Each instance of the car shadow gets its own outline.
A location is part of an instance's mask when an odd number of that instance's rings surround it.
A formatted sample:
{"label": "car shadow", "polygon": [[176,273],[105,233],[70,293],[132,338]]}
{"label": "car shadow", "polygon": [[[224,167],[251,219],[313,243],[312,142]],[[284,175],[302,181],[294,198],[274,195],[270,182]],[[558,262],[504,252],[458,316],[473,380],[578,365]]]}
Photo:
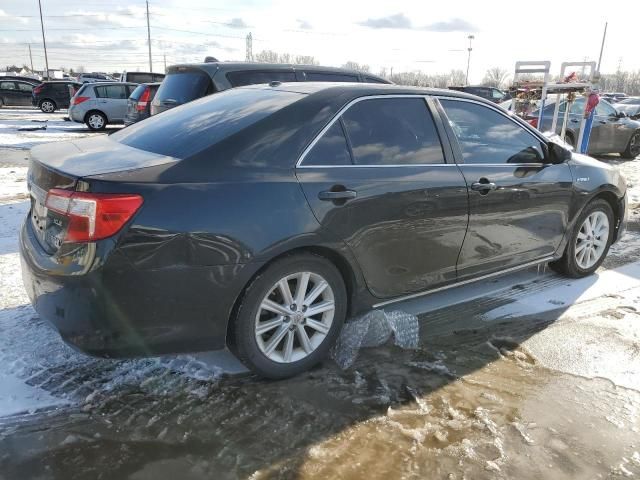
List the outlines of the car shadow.
{"label": "car shadow", "polygon": [[[100,360],[69,353],[57,354],[62,360],[28,379],[57,395],[76,395],[76,407],[22,420],[11,435],[0,435],[0,470],[10,478],[95,478],[96,472],[109,472],[109,478],[129,478],[137,472],[141,478],[175,478],[170,471],[156,468],[164,462],[190,469],[194,464],[204,465],[202,473],[189,478],[247,478],[259,470],[265,474],[259,478],[298,478],[314,446],[342,435],[347,443],[350,429],[388,414],[389,410],[417,406],[420,399],[454,385],[516,352],[528,363],[536,363],[521,349],[520,344],[553,324],[577,300],[597,284],[598,275],[579,280],[562,295],[563,306],[535,314],[501,318],[493,313],[517,302],[554,301],[561,286],[574,281],[554,275],[544,275],[530,286],[514,285],[505,291],[420,314],[420,342],[417,350],[403,350],[390,344],[378,348],[361,350],[352,367],[343,371],[330,359],[311,371],[283,381],[265,381],[254,377],[205,379],[176,368],[163,368],[148,360],[114,361]],[[50,348],[60,352],[60,346],[50,347],[35,341],[46,357]],[[0,329],[4,318],[12,317],[12,311],[0,311]],[[27,336],[36,339],[47,334],[31,332]],[[636,280],[640,277],[629,269]]]}

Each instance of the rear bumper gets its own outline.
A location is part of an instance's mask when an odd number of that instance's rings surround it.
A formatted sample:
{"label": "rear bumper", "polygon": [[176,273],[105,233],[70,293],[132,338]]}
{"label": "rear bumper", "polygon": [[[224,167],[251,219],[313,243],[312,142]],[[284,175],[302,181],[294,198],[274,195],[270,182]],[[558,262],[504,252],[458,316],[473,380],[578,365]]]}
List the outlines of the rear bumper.
{"label": "rear bumper", "polygon": [[72,121],[80,123],[84,123],[84,118],[85,112],[72,105],[72,106],[69,107],[68,114],[69,117]]}
{"label": "rear bumper", "polygon": [[27,218],[20,232],[20,250],[24,286],[37,313],[55,327],[65,341],[85,353],[106,357],[131,357],[221,349],[225,347],[228,319],[236,297],[242,289],[245,265],[234,265],[203,267],[188,266],[151,270],[138,270],[123,254],[114,249],[115,242],[85,245],[62,260],[48,256],[41,247]]}

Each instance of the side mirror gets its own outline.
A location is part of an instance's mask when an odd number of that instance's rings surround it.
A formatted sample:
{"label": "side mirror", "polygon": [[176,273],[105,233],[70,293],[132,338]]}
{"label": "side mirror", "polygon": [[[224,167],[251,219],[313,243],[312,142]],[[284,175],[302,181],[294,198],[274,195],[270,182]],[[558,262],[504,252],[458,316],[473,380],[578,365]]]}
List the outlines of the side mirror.
{"label": "side mirror", "polygon": [[570,160],[572,156],[572,152],[564,147],[554,142],[548,142],[548,156],[550,164],[560,164]]}

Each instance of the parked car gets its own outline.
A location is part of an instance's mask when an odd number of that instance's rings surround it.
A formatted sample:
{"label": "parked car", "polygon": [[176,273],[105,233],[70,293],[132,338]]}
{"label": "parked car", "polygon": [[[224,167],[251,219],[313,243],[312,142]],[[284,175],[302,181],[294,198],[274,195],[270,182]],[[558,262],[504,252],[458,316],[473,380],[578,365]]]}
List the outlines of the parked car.
{"label": "parked car", "polygon": [[0,80],[16,80],[26,82],[35,85],[42,83],[42,81],[40,80],[29,77],[17,75],[2,75],[1,77],[0,75]]}
{"label": "parked car", "polygon": [[165,78],[165,74],[158,73],[144,72],[126,72],[126,71],[121,74],[119,81],[123,82],[136,83],[150,83],[161,82]]}
{"label": "parked car", "polygon": [[609,92],[605,93],[602,93],[600,96],[611,103],[616,103],[621,101],[627,98],[628,96],[627,94],[620,92]]}
{"label": "parked car", "polygon": [[571,277],[589,276],[600,266],[611,244],[623,235],[627,216],[626,181],[618,170],[584,155],[574,154],[494,104],[460,92],[371,84],[286,83],[231,89],[150,118],[110,135],[33,147],[28,179],[32,205],[19,234],[24,284],[36,311],[56,327],[65,340],[93,355],[124,356],[231,348],[247,366],[265,377],[280,378],[296,374],[320,362],[335,341],[346,317],[433,291],[548,262],[555,269]]}
{"label": "parked car", "polygon": [[31,104],[32,92],[35,86],[34,84],[26,82],[13,80],[5,80],[4,78],[0,78],[0,109],[4,106],[27,106]]}
{"label": "parked car", "polygon": [[40,84],[33,88],[31,102],[33,106],[36,106],[46,113],[51,113],[59,109],[64,109],[69,107],[71,98],[83,84],[73,81],[63,81],[47,81]]}
{"label": "parked car", "polygon": [[131,94],[127,102],[127,110],[124,122],[126,127],[150,116],[150,109],[151,103],[161,83],[144,83],[137,86],[137,87]]}
{"label": "parked car", "polygon": [[617,110],[624,113],[628,116],[634,119],[640,119],[640,97],[629,97],[613,105]]}
{"label": "parked car", "polygon": [[169,67],[166,78],[162,83],[151,105],[151,116],[174,107],[189,102],[198,98],[235,87],[272,82],[298,82],[311,81],[334,82],[360,82],[389,84],[390,82],[376,75],[338,68],[315,66],[255,63],[249,62],[222,62],[212,61],[201,64],[177,65]]}
{"label": "parked car", "polygon": [[93,73],[83,73],[78,76],[78,81],[81,83],[110,82],[112,82],[115,80],[111,76],[105,73],[91,72]]}
{"label": "parked car", "polygon": [[96,131],[103,130],[107,124],[123,124],[127,111],[127,100],[138,85],[131,83],[109,82],[89,83],[83,85],[73,98],[69,110],[69,117],[72,121],[86,124],[92,130]]}
{"label": "parked car", "polygon": [[[588,154],[598,154],[619,153],[626,158],[634,158],[640,154],[640,121],[633,120],[614,108],[611,104],[602,98],[597,106],[590,137]],[[566,142],[575,147],[578,138],[580,125],[584,110],[585,97],[580,97],[572,104],[567,125]],[[545,106],[542,125],[537,125],[539,110],[533,111],[526,119],[542,131],[551,130],[555,106],[555,102],[550,102]],[[566,102],[562,99],[560,107],[556,129],[556,133],[560,133],[566,109]]]}
{"label": "parked car", "polygon": [[448,89],[469,93],[491,101],[495,103],[500,103],[510,99],[512,97],[509,93],[494,87],[478,86],[452,86]]}

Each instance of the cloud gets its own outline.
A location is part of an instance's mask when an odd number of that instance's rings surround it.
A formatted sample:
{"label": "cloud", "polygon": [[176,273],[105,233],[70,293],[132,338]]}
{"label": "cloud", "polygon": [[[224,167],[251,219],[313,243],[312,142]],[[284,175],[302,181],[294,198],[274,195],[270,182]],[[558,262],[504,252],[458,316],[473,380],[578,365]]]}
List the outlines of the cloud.
{"label": "cloud", "polygon": [[370,18],[365,21],[359,23],[359,25],[371,28],[380,29],[386,28],[387,29],[413,29],[411,20],[402,13],[397,13],[399,14],[376,18]]}
{"label": "cloud", "polygon": [[302,19],[297,19],[298,24],[298,28],[304,30],[310,30],[313,28],[311,24],[307,21]]}
{"label": "cloud", "polygon": [[478,31],[477,27],[462,19],[458,18],[454,18],[447,21],[434,22],[421,28],[424,30],[436,32],[474,32]]}
{"label": "cloud", "polygon": [[242,29],[248,27],[248,25],[244,22],[242,18],[236,17],[237,18],[232,18],[226,25],[232,28]]}

